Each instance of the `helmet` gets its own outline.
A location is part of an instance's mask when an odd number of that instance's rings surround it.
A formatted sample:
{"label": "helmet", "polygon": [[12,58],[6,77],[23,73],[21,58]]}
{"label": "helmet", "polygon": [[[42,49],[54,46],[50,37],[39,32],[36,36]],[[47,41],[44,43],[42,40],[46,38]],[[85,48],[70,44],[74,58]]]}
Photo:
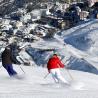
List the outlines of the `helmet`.
{"label": "helmet", "polygon": [[58,55],[58,53],[55,49],[53,52],[53,56],[54,54],[57,55]]}

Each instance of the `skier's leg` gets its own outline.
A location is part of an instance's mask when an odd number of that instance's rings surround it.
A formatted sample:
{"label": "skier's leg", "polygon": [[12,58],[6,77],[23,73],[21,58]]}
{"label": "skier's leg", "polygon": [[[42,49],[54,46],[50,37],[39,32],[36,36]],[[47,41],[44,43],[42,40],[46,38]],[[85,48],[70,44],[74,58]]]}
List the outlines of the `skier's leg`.
{"label": "skier's leg", "polygon": [[55,69],[51,69],[50,72],[52,76],[52,77],[57,84],[59,82],[57,78],[56,77]]}
{"label": "skier's leg", "polygon": [[12,64],[8,65],[7,65],[6,69],[9,75],[12,76],[17,74],[17,73],[13,68]]}
{"label": "skier's leg", "polygon": [[3,66],[6,70],[11,77],[11,71],[10,73],[9,66],[7,65],[3,65]]}
{"label": "skier's leg", "polygon": [[63,78],[61,74],[59,69],[56,69],[56,78],[60,81],[64,83],[69,84],[69,82]]}

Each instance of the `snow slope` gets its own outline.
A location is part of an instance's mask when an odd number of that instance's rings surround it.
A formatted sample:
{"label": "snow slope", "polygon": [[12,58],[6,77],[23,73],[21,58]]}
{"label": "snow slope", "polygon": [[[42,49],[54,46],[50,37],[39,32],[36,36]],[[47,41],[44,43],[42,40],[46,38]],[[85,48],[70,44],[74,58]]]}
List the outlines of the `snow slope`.
{"label": "snow slope", "polygon": [[[32,42],[32,47],[43,49],[55,49],[58,53],[59,55],[60,53],[60,56],[65,65],[66,65],[70,68],[75,70],[79,70],[93,73],[98,74],[98,72],[97,67],[98,69],[97,62],[98,64],[97,59],[97,57],[90,54],[88,54],[88,52],[80,50],[79,49],[74,47],[73,45],[69,44],[68,44],[65,42],[64,41],[65,35],[64,38],[62,34],[62,36],[56,35],[55,34],[54,39],[49,40],[51,39],[45,40],[40,40],[39,42],[33,43]],[[38,58],[37,65],[39,62],[39,65],[42,65],[42,62],[41,61],[45,62],[43,64],[48,63],[46,62],[48,59],[45,59],[45,57],[47,58],[45,53],[44,55],[40,54],[38,55],[35,55],[36,58]],[[49,55],[51,56],[53,53],[52,51]],[[44,57],[44,60],[41,60],[43,57]],[[47,54],[47,55],[49,59],[48,53]],[[79,29],[78,26],[77,29]],[[81,42],[80,45],[81,47]],[[67,61],[69,62],[66,62]]]}
{"label": "snow slope", "polygon": [[[82,59],[83,60],[87,63],[89,64],[87,65],[91,65],[98,69],[98,45],[97,46],[98,40],[98,32],[97,34],[98,26],[98,20],[94,20],[90,21],[86,23],[76,27],[69,29],[71,30],[63,31],[61,34],[61,36],[57,36],[56,34],[55,38],[59,40],[63,46],[69,53],[70,54],[75,58],[76,58],[76,60],[74,60],[75,64],[77,63],[77,59],[78,59]],[[78,64],[80,67],[81,63],[81,62],[82,61],[80,60]],[[84,64],[83,61],[82,64]],[[65,47],[64,45],[65,43]]]}
{"label": "snow slope", "polygon": [[[18,65],[14,65],[15,68],[19,74],[19,75],[23,77],[23,79],[19,79],[21,80],[10,78],[7,74],[7,73],[3,67],[0,68],[0,97],[3,98],[20,98],[18,97],[23,98],[48,98],[98,98],[97,90],[98,90],[98,65],[97,56],[98,58],[97,49],[97,34],[98,20],[93,20],[79,26],[69,29],[69,30],[58,33],[58,35],[55,35],[53,39],[42,40],[42,39],[39,41],[31,44],[31,46],[35,48],[48,49],[55,49],[60,55],[61,58],[63,63],[69,68],[75,70],[69,70],[69,71],[73,78],[73,81],[70,77],[67,71],[63,69],[60,70],[62,70],[62,74],[66,79],[72,83],[73,84],[69,87],[65,85],[61,84],[55,84],[50,74],[44,80],[44,78],[47,73],[47,72],[46,68],[39,67],[25,66],[21,66],[24,70],[27,73],[25,74],[24,74]],[[46,64],[47,59],[54,53],[52,51],[49,55],[46,53],[42,55],[42,53],[39,57],[39,54],[35,55],[39,62],[35,64],[39,64],[39,66],[42,62],[40,61],[43,57],[44,58],[43,61],[44,63],[42,64]],[[81,40],[81,35],[84,38],[82,39]],[[80,71],[75,71],[77,70],[82,70]],[[77,88],[81,86],[83,87],[79,88]],[[90,40],[86,39],[89,38]],[[87,72],[82,72],[85,71]],[[95,74],[90,74],[93,73]],[[77,40],[78,38],[78,42]]]}
{"label": "snow slope", "polygon": [[[74,81],[71,81],[79,85],[82,85],[77,83],[82,83],[83,85],[84,86],[80,89],[76,89],[72,86],[73,87],[69,87],[65,85],[56,85],[50,75],[49,74],[45,80],[44,77],[47,73],[47,72],[46,68],[37,67],[27,66],[21,66],[24,70],[26,73],[27,74],[23,74],[23,73],[18,65],[15,65],[14,67],[17,71],[20,74],[18,75],[24,76],[24,78],[19,80],[17,79],[10,78],[7,74],[3,67],[0,70],[1,74],[0,75],[0,98],[33,98],[97,98],[98,94],[97,95],[98,85],[98,76],[96,75],[84,72],[74,71],[70,70],[70,72],[74,79]],[[60,69],[62,70],[62,74],[67,80],[71,80],[71,79],[68,74],[66,70]]]}

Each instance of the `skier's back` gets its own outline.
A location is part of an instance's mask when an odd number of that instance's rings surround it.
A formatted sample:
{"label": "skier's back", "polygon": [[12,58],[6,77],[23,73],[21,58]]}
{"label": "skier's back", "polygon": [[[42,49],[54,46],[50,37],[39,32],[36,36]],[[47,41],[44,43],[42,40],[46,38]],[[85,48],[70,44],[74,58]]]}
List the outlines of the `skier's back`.
{"label": "skier's back", "polygon": [[58,54],[53,54],[53,55],[49,60],[47,64],[47,68],[48,70],[51,74],[56,83],[60,82],[60,81],[64,83],[69,84],[62,76],[60,72],[60,68],[64,68],[64,64],[62,64],[62,63],[58,56],[56,55]]}
{"label": "skier's back", "polygon": [[10,76],[13,76],[17,74],[17,72],[13,69],[12,62],[12,55],[11,51],[9,47],[6,47],[2,54],[2,65],[7,71]]}

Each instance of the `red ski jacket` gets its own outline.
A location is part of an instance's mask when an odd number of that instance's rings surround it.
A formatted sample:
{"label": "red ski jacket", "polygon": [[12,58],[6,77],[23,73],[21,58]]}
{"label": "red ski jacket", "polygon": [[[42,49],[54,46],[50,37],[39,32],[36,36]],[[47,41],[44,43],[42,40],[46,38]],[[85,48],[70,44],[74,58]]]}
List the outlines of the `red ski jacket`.
{"label": "red ski jacket", "polygon": [[52,56],[54,57],[50,58],[47,64],[47,66],[48,70],[58,68],[64,68],[64,64],[62,64],[62,63],[58,57],[56,56]]}

